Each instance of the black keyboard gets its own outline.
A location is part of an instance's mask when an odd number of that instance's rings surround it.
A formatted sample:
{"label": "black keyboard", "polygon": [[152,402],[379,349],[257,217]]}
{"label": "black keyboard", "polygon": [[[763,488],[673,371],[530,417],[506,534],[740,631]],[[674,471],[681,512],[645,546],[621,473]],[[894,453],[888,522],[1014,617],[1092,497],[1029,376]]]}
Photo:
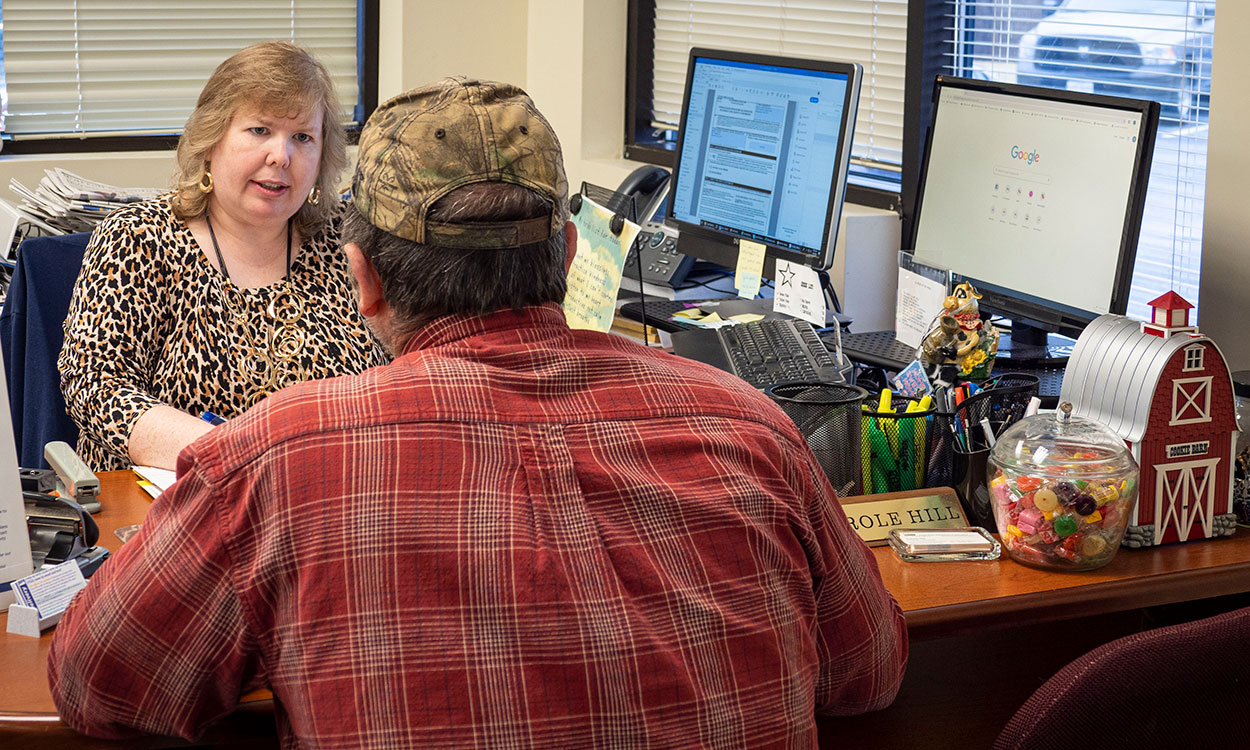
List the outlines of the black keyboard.
{"label": "black keyboard", "polygon": [[828,351],[814,329],[808,322],[792,319],[772,319],[712,329],[703,329],[674,333],[672,337],[674,352],[679,355],[715,366],[732,373],[759,389],[784,382],[806,381],[825,382],[843,382],[843,377],[836,364],[833,354]]}

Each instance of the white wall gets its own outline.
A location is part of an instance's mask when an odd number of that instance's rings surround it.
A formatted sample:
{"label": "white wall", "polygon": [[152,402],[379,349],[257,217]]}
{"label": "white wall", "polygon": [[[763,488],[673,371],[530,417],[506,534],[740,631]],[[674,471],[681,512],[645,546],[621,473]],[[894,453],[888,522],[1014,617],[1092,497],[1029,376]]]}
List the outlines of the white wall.
{"label": "white wall", "polygon": [[1250,173],[1250,149],[1247,145],[1247,123],[1250,119],[1250,80],[1244,72],[1250,68],[1250,46],[1244,43],[1245,30],[1250,22],[1250,3],[1226,2],[1218,7],[1215,34],[1207,176],[1199,307],[1199,324],[1203,333],[1211,336],[1221,349],[1233,370],[1250,369],[1250,234],[1250,218],[1246,190]]}

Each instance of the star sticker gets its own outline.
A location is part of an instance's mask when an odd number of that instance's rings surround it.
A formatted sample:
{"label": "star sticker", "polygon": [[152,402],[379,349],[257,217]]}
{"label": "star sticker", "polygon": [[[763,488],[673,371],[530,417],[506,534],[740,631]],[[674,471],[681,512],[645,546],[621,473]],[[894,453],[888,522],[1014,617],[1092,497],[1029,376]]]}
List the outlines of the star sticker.
{"label": "star sticker", "polygon": [[789,268],[782,268],[778,270],[782,286],[790,286],[795,274],[794,270]]}

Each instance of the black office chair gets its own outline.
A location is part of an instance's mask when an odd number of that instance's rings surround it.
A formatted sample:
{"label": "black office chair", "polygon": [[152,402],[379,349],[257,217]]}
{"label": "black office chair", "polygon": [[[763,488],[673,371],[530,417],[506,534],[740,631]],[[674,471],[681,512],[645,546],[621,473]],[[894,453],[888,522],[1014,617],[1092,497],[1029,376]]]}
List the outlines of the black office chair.
{"label": "black office chair", "polygon": [[57,440],[76,446],[79,429],[66,413],[56,362],[63,343],[63,324],[90,234],[85,232],[60,236],[28,238],[19,245],[13,277],[0,314],[0,339],[19,463],[26,468],[48,468],[42,451],[46,443]]}
{"label": "black office chair", "polygon": [[[1246,741],[1250,720],[1250,607],[1215,616],[1126,636],[1110,642],[1073,661],[1044,683],[1019,709],[996,740],[994,750],[1026,750],[1086,748],[1169,748],[1235,747]],[[1056,638],[1062,638],[1063,623],[1055,625]],[[1031,643],[1021,648],[1046,648],[1045,643]]]}

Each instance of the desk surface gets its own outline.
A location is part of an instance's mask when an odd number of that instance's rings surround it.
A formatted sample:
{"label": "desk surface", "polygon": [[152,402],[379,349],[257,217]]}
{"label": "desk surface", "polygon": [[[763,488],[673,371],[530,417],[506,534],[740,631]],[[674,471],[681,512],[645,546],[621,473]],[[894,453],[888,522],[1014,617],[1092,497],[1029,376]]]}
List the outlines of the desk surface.
{"label": "desk surface", "polygon": [[[913,642],[954,637],[990,630],[1119,612],[1139,608],[1250,592],[1250,534],[1243,531],[1231,538],[1138,550],[1121,550],[1110,564],[1100,570],[1081,573],[1059,573],[1028,568],[1009,561],[946,563],[909,563],[899,560],[888,547],[873,548],[883,579],[904,610]],[[0,634],[0,746],[10,746],[7,739],[19,737],[29,746],[65,746],[80,736],[62,726],[57,719],[45,676],[51,633],[35,640],[5,632]],[[141,521],[150,502],[129,471],[100,474],[102,510],[96,517],[101,530],[101,544],[115,551],[120,545],[114,533],[117,528]],[[246,707],[213,733],[226,743],[254,733],[257,727],[273,736],[272,721],[265,716],[268,694],[262,691],[245,696]],[[124,743],[126,747],[168,746],[164,739],[154,738],[151,744]],[[0,629],[7,625],[6,613],[0,615]],[[32,742],[32,732],[46,742]]]}

